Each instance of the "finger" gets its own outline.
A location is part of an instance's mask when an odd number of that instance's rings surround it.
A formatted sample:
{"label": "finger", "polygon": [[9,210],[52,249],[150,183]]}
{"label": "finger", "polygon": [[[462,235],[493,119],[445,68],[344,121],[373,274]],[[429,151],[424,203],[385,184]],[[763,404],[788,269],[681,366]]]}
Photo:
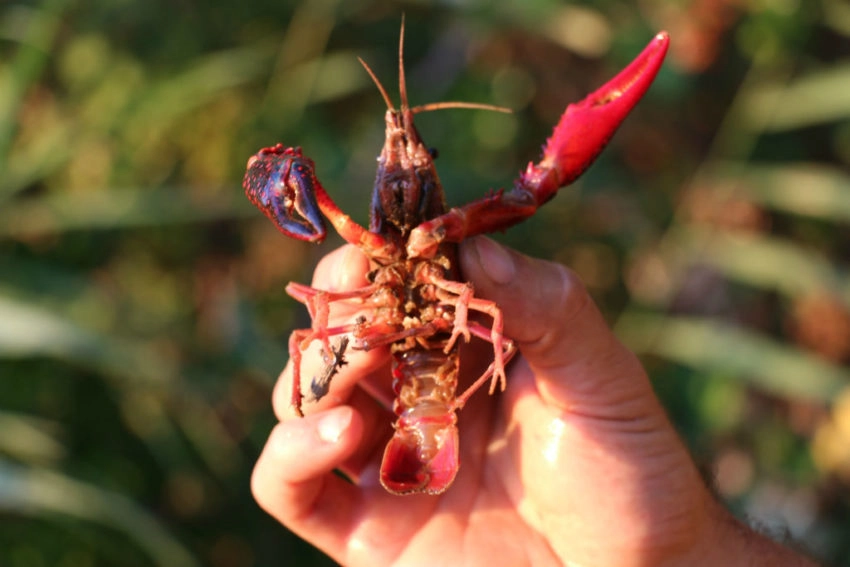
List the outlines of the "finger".
{"label": "finger", "polygon": [[363,426],[357,411],[350,407],[343,406],[280,424],[273,430],[254,470],[251,481],[252,492],[259,505],[276,519],[342,564],[390,564],[409,540],[421,527],[423,519],[432,513],[437,501],[430,496],[408,496],[404,503],[405,513],[398,515],[400,499],[388,493],[377,483],[373,486],[353,485],[332,472],[336,468],[343,468],[362,443]]}
{"label": "finger", "polygon": [[[358,357],[337,376],[330,392],[318,402],[304,405],[304,413],[309,416],[343,404],[353,407],[364,422],[364,430],[361,443],[340,469],[353,481],[364,486],[378,486],[378,467],[384,446],[392,434],[392,423],[394,419],[393,413],[376,400],[364,389],[355,386],[364,382],[379,381],[387,382],[389,370],[386,364],[379,364],[373,367],[362,366],[357,362],[364,361],[364,357]],[[300,420],[291,404],[291,365],[287,365],[273,392],[273,405],[280,421]]]}
{"label": "finger", "polygon": [[650,385],[636,357],[616,339],[577,276],[562,265],[530,258],[508,249],[485,237],[477,237],[462,244],[460,256],[463,273],[474,283],[477,295],[496,302],[504,314],[504,333],[515,340],[535,375],[537,388],[547,402],[596,415],[616,415],[622,417],[628,406],[642,413],[647,409],[646,403],[654,399]]}
{"label": "finger", "polygon": [[[304,404],[303,411],[309,415],[343,404],[352,405],[363,419],[365,426],[363,438],[357,449],[340,468],[348,476],[362,485],[369,486],[378,482],[377,466],[372,466],[374,461],[380,457],[380,450],[391,432],[391,414],[369,396],[376,397],[385,403],[385,398],[392,398],[387,378],[389,374],[386,349],[377,349],[368,352],[348,349],[344,355],[345,363],[332,378],[330,391],[317,402]],[[326,255],[317,265],[312,283],[315,288],[331,291],[347,291],[368,285],[365,275],[370,267],[367,257],[355,246],[345,245]],[[293,405],[292,366],[291,361],[283,371],[273,391],[273,406],[279,421],[297,418]],[[322,359],[320,341],[315,341],[303,352],[301,366],[302,389],[306,388],[312,378],[322,372],[326,362]],[[330,326],[350,322],[361,308],[356,302],[335,302],[330,305]],[[355,386],[362,386],[368,394]]]}
{"label": "finger", "polygon": [[300,419],[280,423],[272,432],[254,470],[251,481],[252,492],[259,505],[277,520],[332,554],[344,548],[346,535],[355,516],[352,512],[360,497],[360,489],[330,472],[351,455],[359,443],[363,423],[353,408],[342,406]]}
{"label": "finger", "polygon": [[[387,354],[384,349],[366,352],[353,350],[347,351],[344,356],[345,363],[331,379],[329,390],[319,401],[303,402],[302,411],[308,414],[342,404],[347,403],[355,387],[365,381],[365,377],[373,374],[377,369],[385,367]],[[292,404],[293,394],[293,368],[291,360],[283,370],[273,390],[272,401],[275,414],[280,422],[297,416]],[[304,351],[301,363],[301,375],[302,391],[308,392],[313,378],[324,371],[320,344],[317,340]],[[381,407],[376,404],[374,411],[378,411]]]}
{"label": "finger", "polygon": [[369,270],[369,261],[360,249],[352,245],[344,245],[331,252],[321,259],[315,270],[312,285],[317,288],[332,291],[347,291],[359,288],[368,284],[366,276]]}
{"label": "finger", "polygon": [[[312,284],[314,288],[329,291],[348,291],[360,288],[368,284],[366,276],[370,266],[367,258],[356,246],[344,245],[322,258],[315,271]],[[344,364],[331,380],[331,391],[316,404],[304,404],[302,410],[308,413],[344,403],[360,376],[370,372],[386,358],[386,349],[375,349],[369,352],[359,351],[349,348],[343,355]],[[292,367],[291,362],[281,375],[273,393],[273,406],[279,421],[296,416],[292,403],[293,398]],[[303,353],[300,368],[302,390],[308,389],[314,377],[325,373],[327,364],[321,353],[321,342],[313,341]],[[351,322],[362,307],[358,302],[338,301],[329,304],[329,325],[334,326]]]}

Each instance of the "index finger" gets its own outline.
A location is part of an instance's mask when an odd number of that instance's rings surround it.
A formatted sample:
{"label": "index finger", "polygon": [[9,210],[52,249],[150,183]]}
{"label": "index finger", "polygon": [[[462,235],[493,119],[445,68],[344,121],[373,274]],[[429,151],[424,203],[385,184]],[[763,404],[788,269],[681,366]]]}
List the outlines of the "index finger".
{"label": "index finger", "polygon": [[[345,245],[329,253],[317,265],[312,282],[312,287],[317,290],[336,292],[350,291],[369,285],[366,276],[369,270],[369,261],[359,249],[351,245]],[[331,391],[318,402],[305,410],[312,411],[338,405],[347,399],[358,378],[369,373],[382,363],[382,352],[378,349],[367,352],[349,349],[343,354],[345,365],[334,375],[331,385]],[[293,387],[293,370],[291,361],[280,376],[273,393],[273,406],[278,419],[282,421],[296,415],[291,406]],[[302,389],[309,386],[309,378],[321,372],[325,364],[320,353],[320,341],[313,341],[303,353],[301,367]],[[362,308],[357,302],[338,301],[329,303],[329,327],[349,323]]]}

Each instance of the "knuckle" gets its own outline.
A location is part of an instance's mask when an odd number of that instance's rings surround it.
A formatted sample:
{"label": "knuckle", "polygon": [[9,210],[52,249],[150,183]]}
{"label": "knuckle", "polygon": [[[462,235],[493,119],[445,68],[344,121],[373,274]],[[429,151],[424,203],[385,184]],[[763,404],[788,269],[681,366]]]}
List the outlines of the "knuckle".
{"label": "knuckle", "polygon": [[558,298],[553,298],[558,308],[555,312],[558,313],[559,318],[567,322],[574,320],[587,306],[593,302],[584,283],[576,272],[566,266],[559,264],[555,264],[557,275],[560,281],[557,287],[559,294]]}
{"label": "knuckle", "polygon": [[531,272],[536,277],[523,279],[515,296],[523,298],[520,307],[520,316],[516,317],[516,329],[511,328],[507,334],[521,344],[538,343],[560,334],[569,326],[592,301],[582,281],[576,273],[562,264],[540,260],[530,260],[536,264]]}

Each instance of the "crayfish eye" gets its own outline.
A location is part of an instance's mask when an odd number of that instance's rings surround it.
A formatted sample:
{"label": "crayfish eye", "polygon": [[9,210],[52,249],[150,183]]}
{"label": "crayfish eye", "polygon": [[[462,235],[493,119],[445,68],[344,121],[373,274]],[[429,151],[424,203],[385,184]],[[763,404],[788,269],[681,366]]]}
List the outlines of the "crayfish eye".
{"label": "crayfish eye", "polygon": [[433,148],[428,148],[428,152],[432,159],[432,160],[438,158],[438,152],[437,148],[431,147]]}

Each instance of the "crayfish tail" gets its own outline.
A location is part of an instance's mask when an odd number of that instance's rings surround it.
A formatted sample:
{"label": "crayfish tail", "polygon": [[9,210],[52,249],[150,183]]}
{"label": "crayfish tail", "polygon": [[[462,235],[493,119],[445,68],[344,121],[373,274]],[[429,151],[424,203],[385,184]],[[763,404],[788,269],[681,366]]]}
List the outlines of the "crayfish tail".
{"label": "crayfish tail", "polygon": [[436,431],[430,431],[432,443],[430,448],[422,446],[422,438],[419,432],[402,429],[398,430],[386,447],[381,468],[380,479],[385,489],[392,493],[400,495],[422,493],[435,495],[444,492],[452,483],[459,468],[458,445],[458,433],[455,424],[440,425]]}

